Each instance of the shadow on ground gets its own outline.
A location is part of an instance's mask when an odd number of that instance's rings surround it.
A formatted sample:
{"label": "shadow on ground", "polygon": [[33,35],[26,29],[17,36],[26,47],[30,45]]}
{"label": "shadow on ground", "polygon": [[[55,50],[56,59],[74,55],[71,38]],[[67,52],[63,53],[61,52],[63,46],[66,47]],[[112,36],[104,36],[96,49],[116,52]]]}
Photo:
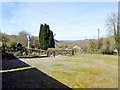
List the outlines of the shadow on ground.
{"label": "shadow on ground", "polygon": [[[5,88],[34,88],[32,89],[37,88],[64,88],[70,90],[72,89],[58,81],[46,74],[39,70],[35,68],[30,68],[32,69],[20,70],[22,71],[17,70],[19,71],[7,72],[3,72],[2,75],[2,86],[3,90]],[[12,69],[25,67],[29,67],[31,65],[25,64],[27,63],[20,61],[22,60],[16,59],[12,59],[14,60],[2,60],[2,70],[7,70]]]}

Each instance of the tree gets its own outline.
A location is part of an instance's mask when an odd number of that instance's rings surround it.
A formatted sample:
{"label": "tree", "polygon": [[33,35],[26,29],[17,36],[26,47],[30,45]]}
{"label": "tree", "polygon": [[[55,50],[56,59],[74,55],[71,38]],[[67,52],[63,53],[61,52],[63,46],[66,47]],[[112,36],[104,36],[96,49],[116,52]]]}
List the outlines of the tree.
{"label": "tree", "polygon": [[49,47],[51,48],[55,48],[55,43],[53,33],[54,32],[50,31],[49,42]]}
{"label": "tree", "polygon": [[19,32],[18,39],[19,44],[20,43],[25,47],[27,47],[27,41],[28,43],[27,36],[28,33],[24,31],[20,31],[22,32]]}
{"label": "tree", "polygon": [[103,39],[101,38],[98,42],[98,50],[101,50],[103,46]]}
{"label": "tree", "polygon": [[55,46],[54,38],[53,33],[50,29],[49,25],[45,24],[43,25],[42,23],[40,26],[39,39],[39,41],[41,49],[47,50],[49,48],[54,48]]}
{"label": "tree", "polygon": [[96,50],[96,43],[95,45],[94,41],[91,40],[89,44],[91,52],[95,52]]}
{"label": "tree", "polygon": [[[112,33],[114,37],[117,51],[118,51],[118,55],[119,55],[120,49],[120,23],[119,25],[120,21],[120,16],[119,18],[120,14],[120,13],[112,13],[109,17],[108,15],[107,21],[107,25],[108,31],[109,29]],[[119,14],[119,15],[118,16],[118,14]]]}
{"label": "tree", "polygon": [[44,48],[44,41],[45,43],[44,38],[44,27],[42,23],[40,26],[39,39],[40,47],[43,48]]}
{"label": "tree", "polygon": [[7,46],[8,46],[15,49],[16,42],[10,41],[7,42]]}
{"label": "tree", "polygon": [[7,34],[2,34],[1,32],[1,34],[2,38],[1,36],[2,42],[8,42],[10,39]]}
{"label": "tree", "polygon": [[34,48],[38,48],[39,46],[38,38],[34,36],[31,36],[31,47]]}
{"label": "tree", "polygon": [[110,44],[109,39],[107,39],[106,44],[106,49],[105,47],[106,51],[108,51],[110,50]]}

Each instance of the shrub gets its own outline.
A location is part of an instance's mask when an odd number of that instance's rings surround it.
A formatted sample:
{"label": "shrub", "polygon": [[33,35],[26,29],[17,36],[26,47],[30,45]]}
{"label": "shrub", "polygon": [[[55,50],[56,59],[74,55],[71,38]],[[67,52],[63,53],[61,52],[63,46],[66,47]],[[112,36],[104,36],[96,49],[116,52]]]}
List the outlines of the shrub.
{"label": "shrub", "polygon": [[113,55],[114,53],[114,51],[113,50],[109,50],[105,49],[101,51],[102,54],[106,54]]}
{"label": "shrub", "polygon": [[8,41],[7,44],[7,46],[14,48],[15,48],[16,44],[16,42],[10,41]]}
{"label": "shrub", "polygon": [[18,56],[22,56],[24,55],[20,52],[16,52],[15,55]]}
{"label": "shrub", "polygon": [[33,52],[32,51],[31,56],[39,56],[39,53]]}

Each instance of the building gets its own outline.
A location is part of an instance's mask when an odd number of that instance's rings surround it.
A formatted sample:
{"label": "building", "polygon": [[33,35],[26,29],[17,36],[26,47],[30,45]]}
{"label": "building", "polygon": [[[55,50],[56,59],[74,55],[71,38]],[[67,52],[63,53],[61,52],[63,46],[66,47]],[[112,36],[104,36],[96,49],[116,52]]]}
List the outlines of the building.
{"label": "building", "polygon": [[77,45],[76,44],[73,48],[76,54],[77,53],[83,52],[83,50],[81,49],[82,48]]}

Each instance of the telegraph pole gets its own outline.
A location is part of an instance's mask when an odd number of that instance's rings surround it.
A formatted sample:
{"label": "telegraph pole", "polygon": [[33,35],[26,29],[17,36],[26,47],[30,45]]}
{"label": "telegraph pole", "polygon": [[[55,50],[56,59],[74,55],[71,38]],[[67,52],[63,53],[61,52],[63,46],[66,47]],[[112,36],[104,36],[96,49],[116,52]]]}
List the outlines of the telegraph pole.
{"label": "telegraph pole", "polygon": [[98,41],[100,37],[100,31],[98,27]]}

